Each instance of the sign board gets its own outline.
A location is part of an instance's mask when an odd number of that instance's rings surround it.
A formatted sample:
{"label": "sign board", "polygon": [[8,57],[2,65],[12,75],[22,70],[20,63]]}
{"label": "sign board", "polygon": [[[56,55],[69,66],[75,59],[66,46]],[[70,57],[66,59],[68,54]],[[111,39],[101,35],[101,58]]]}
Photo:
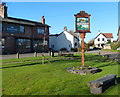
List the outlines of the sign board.
{"label": "sign board", "polygon": [[81,11],[81,12],[75,15],[76,19],[75,25],[76,27],[76,32],[83,33],[89,33],[90,31],[90,14],[89,16],[86,12],[85,14],[85,11]]}
{"label": "sign board", "polygon": [[18,26],[12,25],[6,25],[6,32],[15,33],[19,32],[18,31]]}
{"label": "sign board", "polygon": [[76,27],[77,25],[77,30],[89,30],[89,26],[88,19],[89,18],[79,17],[77,19],[77,23]]}

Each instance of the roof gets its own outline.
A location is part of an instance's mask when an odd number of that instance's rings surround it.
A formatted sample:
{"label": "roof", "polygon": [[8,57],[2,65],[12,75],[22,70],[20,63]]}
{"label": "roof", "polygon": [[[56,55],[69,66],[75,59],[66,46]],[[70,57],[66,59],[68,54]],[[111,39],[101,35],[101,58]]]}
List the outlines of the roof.
{"label": "roof", "polygon": [[113,38],[113,34],[111,33],[101,33],[107,38]]}
{"label": "roof", "polygon": [[75,37],[78,37],[77,33],[76,35],[71,29],[70,31],[67,32],[69,33]]}
{"label": "roof", "polygon": [[75,16],[92,16],[90,15],[84,11],[80,11],[79,13],[75,14]]}
{"label": "roof", "polygon": [[2,21],[6,22],[15,23],[27,25],[33,25],[31,26],[39,25],[51,27],[49,25],[41,23],[42,22],[38,22],[29,20],[16,18],[10,17],[6,17],[8,18],[2,18]]}
{"label": "roof", "polygon": [[[76,34],[72,31],[67,31],[67,32],[79,40],[77,36],[77,34]],[[53,34],[49,36],[56,36],[56,37],[62,34],[64,31],[59,34]]]}
{"label": "roof", "polygon": [[52,34],[49,36],[59,36],[59,34]]}
{"label": "roof", "polygon": [[111,33],[100,33],[93,39],[95,39],[101,34],[105,36],[107,38],[113,38],[113,34]]}

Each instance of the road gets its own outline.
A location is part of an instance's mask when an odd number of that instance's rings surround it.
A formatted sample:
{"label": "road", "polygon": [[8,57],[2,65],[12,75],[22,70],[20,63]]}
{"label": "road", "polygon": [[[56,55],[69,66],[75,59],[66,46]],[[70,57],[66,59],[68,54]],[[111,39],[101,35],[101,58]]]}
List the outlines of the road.
{"label": "road", "polygon": [[91,53],[96,54],[110,58],[115,60],[119,62],[120,62],[120,52],[113,52],[105,50],[96,50],[92,51],[88,51],[85,53]]}
{"label": "road", "polygon": [[[120,53],[116,52],[107,51],[103,50],[95,50],[93,51],[88,51],[85,53],[90,53],[97,54],[108,57],[114,59],[119,62],[120,62]],[[8,55],[0,55],[1,58],[0,59],[11,59],[16,58],[16,54],[10,54]],[[34,53],[29,53],[25,54],[20,54],[20,58],[30,57],[34,57]],[[41,53],[38,53],[37,56],[41,56]],[[49,53],[44,53],[44,55],[49,55]],[[55,53],[55,55],[58,55],[58,53]],[[76,53],[78,53],[77,51]]]}

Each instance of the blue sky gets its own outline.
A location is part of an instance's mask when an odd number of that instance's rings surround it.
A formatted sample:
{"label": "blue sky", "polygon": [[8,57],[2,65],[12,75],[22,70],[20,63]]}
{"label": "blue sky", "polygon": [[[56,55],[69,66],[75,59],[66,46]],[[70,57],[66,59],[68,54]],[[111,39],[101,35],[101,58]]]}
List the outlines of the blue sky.
{"label": "blue sky", "polygon": [[75,30],[75,19],[74,14],[75,14],[81,11],[85,11],[90,14],[91,14],[91,33],[88,33],[86,36],[85,41],[88,42],[88,41],[98,35],[98,30],[101,30],[101,32],[106,33],[113,33],[114,38],[115,40],[117,39],[118,25],[118,3],[116,2],[7,2],[8,10],[8,16],[13,17],[26,19],[30,20],[39,21],[43,15],[44,17],[45,15],[46,23],[47,24],[48,24],[51,26],[50,31],[51,34],[61,33],[63,31],[63,27],[66,26],[67,26],[68,30]]}

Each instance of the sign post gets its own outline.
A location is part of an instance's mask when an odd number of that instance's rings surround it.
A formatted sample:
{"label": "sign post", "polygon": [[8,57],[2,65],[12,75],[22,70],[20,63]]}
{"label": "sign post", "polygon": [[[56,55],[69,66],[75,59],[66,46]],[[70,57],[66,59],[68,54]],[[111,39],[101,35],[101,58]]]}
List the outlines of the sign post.
{"label": "sign post", "polygon": [[80,13],[78,13],[75,15],[73,16],[75,16],[75,20],[76,32],[80,33],[80,38],[82,39],[81,42],[82,56],[82,67],[84,67],[84,58],[85,60],[84,55],[85,55],[84,52],[84,39],[86,35],[86,33],[90,33],[90,16],[92,15],[90,15],[84,11],[80,11]]}

